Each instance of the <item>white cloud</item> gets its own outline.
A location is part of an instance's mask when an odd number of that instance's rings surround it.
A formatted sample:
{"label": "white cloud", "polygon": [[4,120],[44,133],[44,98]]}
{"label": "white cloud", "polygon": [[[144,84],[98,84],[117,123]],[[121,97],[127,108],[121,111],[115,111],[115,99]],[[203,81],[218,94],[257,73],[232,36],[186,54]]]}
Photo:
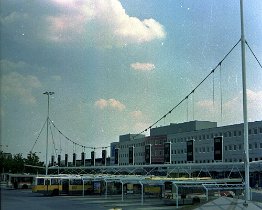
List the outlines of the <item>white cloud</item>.
{"label": "white cloud", "polygon": [[135,120],[137,120],[142,119],[143,115],[142,111],[138,110],[134,111],[133,110],[130,114],[131,118]]}
{"label": "white cloud", "polygon": [[150,71],[154,69],[155,69],[155,65],[151,63],[141,63],[138,62],[130,64],[130,67],[134,69],[134,70],[143,71]]}
{"label": "white cloud", "polygon": [[[242,92],[239,92],[235,97],[225,102],[223,102],[222,109],[222,118],[223,124],[226,124],[239,123],[243,122],[243,99]],[[211,120],[218,121],[219,123],[221,116],[221,108],[220,101],[215,101],[214,105],[212,100],[203,100],[196,103],[196,109],[197,107],[196,114],[198,118],[198,119],[207,120]],[[262,91],[253,91],[249,89],[247,91],[247,102],[248,116],[248,120],[251,121],[261,120],[262,118]]]}
{"label": "white cloud", "polygon": [[41,87],[42,86],[38,78],[32,75],[28,75],[24,76],[16,72],[12,72],[2,76],[1,81],[2,96],[6,99],[6,98],[13,97],[18,98],[21,103],[26,104],[31,104],[31,105],[36,103],[36,99],[33,95],[32,92],[33,90]]}
{"label": "white cloud", "polygon": [[123,111],[126,108],[124,104],[119,101],[115,99],[110,99],[106,100],[104,99],[100,99],[95,102],[95,106],[101,109],[109,108],[114,109],[119,111]]}
{"label": "white cloud", "polygon": [[141,20],[135,17],[129,16],[126,12],[119,0],[94,0],[86,1],[82,0],[78,1],[68,0],[52,0],[56,5],[61,8],[62,13],[55,16],[50,16],[46,19],[49,24],[48,36],[49,40],[58,42],[71,41],[75,41],[80,38],[84,40],[90,40],[97,44],[120,44],[139,43],[148,42],[157,39],[164,39],[166,33],[163,26],[153,18]]}
{"label": "white cloud", "polygon": [[55,81],[62,81],[62,77],[59,75],[55,75],[51,76],[51,80],[52,79]]}

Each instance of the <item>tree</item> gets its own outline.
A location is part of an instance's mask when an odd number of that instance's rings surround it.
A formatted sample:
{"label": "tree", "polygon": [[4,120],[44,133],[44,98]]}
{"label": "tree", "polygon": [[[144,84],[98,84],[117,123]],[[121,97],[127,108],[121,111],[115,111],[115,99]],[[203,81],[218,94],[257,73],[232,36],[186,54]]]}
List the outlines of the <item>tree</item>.
{"label": "tree", "polygon": [[21,153],[14,155],[12,163],[12,170],[11,168],[12,173],[23,173],[24,171],[24,160]]}
{"label": "tree", "polygon": [[40,162],[40,160],[38,156],[34,153],[30,152],[27,156],[26,160],[25,158],[24,161],[26,167],[25,170],[26,173],[37,173],[42,172],[41,168],[38,167],[43,167],[43,162]]}

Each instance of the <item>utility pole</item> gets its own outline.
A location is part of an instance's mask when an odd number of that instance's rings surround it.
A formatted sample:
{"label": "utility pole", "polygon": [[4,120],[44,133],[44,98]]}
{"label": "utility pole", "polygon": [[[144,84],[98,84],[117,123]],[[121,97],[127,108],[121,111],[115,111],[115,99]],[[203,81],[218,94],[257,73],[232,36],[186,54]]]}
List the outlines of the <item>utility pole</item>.
{"label": "utility pole", "polygon": [[48,139],[49,129],[48,131],[49,127],[49,96],[54,94],[54,92],[49,92],[45,91],[47,92],[42,93],[48,96],[48,100],[47,113],[47,118],[46,123],[47,121],[47,127],[46,142],[46,156],[45,171],[45,175],[48,175]]}
{"label": "utility pole", "polygon": [[245,158],[244,156],[245,174],[245,201],[244,205],[247,205],[247,201],[250,200],[249,178],[249,151],[248,130],[247,111],[247,99],[246,80],[246,70],[245,51],[245,41],[244,26],[243,7],[243,0],[240,0],[240,6],[241,26],[241,44],[242,64],[242,76],[243,96],[243,110],[244,130],[244,152]]}

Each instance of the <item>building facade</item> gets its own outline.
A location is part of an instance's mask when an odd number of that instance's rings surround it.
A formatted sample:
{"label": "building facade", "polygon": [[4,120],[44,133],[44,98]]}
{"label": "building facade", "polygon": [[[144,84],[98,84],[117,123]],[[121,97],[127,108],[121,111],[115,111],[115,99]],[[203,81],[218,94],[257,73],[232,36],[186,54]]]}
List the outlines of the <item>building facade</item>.
{"label": "building facade", "polygon": [[[217,122],[201,121],[192,121],[183,123],[175,124],[171,123],[170,125],[161,127],[153,128],[150,131],[150,136],[138,135],[128,134],[119,137],[119,142],[113,142],[111,145],[111,163],[112,165],[116,164],[121,166],[126,165],[165,164],[164,157],[165,153],[164,146],[165,142],[170,142],[170,164],[184,164],[188,162],[187,149],[187,142],[193,139],[193,161],[189,162],[200,163],[209,163],[218,161],[214,159],[214,138],[218,137],[222,139],[222,157],[221,162],[244,162],[244,128],[243,124],[239,124],[217,127]],[[249,129],[248,135],[249,139],[249,162],[262,160],[262,121],[257,121],[248,123]],[[145,157],[145,149],[146,145],[150,145],[150,164]],[[115,155],[113,150],[117,148],[118,150],[118,163],[115,162]]]}

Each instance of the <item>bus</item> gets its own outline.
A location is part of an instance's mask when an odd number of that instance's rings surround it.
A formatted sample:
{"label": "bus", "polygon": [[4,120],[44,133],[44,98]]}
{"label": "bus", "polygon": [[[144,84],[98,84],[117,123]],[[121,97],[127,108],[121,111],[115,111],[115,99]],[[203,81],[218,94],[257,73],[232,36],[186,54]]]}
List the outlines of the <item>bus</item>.
{"label": "bus", "polygon": [[16,189],[28,189],[32,188],[34,177],[35,179],[36,175],[24,174],[7,174],[6,177],[6,184],[7,188]]}
{"label": "bus", "polygon": [[75,175],[48,175],[46,176],[41,176],[35,177],[33,186],[32,191],[33,192],[37,193],[41,193],[45,195],[57,196],[58,195],[80,195],[91,194],[93,190],[93,184],[91,180],[91,177],[86,177]]}

